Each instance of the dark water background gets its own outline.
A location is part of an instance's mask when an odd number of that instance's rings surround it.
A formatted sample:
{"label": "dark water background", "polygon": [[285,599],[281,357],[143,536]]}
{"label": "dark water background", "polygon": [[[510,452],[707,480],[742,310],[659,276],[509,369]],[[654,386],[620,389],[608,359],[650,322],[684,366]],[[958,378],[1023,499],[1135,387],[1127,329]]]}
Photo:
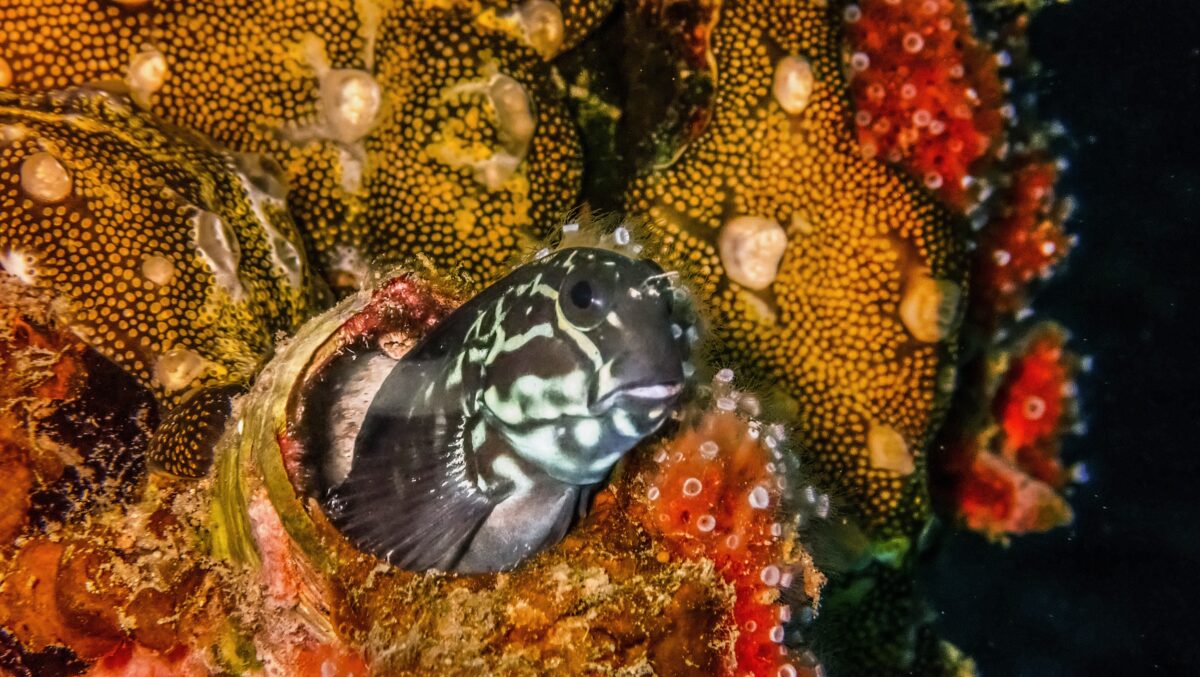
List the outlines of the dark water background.
{"label": "dark water background", "polygon": [[1095,368],[1080,384],[1090,433],[1067,443],[1068,460],[1085,459],[1093,479],[1072,498],[1077,520],[1071,529],[1018,539],[1006,551],[969,535],[954,539],[927,581],[945,635],[973,656],[987,676],[1200,675],[1200,351],[1197,284],[1200,218],[1200,3],[1193,0],[1075,0],[1046,10],[1034,24],[1032,48],[1047,69],[1038,94],[1046,118],[1063,122],[1075,141],[1062,189],[1077,198],[1078,209],[1070,227],[1082,239],[1066,268],[1034,301],[1039,314],[1060,320],[1073,331],[1075,350],[1094,356]]}

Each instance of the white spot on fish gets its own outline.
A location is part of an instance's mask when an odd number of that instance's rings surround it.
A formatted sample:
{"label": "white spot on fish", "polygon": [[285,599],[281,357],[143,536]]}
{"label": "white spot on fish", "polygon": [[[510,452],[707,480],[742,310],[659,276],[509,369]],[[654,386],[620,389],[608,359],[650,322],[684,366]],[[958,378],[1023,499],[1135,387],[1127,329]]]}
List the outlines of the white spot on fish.
{"label": "white spot on fish", "polygon": [[576,439],[581,446],[587,448],[593,447],[599,443],[601,435],[601,427],[599,422],[594,419],[585,419],[575,424],[573,433]]}

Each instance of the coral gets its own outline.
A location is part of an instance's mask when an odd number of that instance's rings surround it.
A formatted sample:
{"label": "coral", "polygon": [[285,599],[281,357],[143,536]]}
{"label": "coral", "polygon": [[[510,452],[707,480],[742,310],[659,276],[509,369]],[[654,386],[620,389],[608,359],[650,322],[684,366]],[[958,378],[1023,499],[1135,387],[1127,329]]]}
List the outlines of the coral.
{"label": "coral", "polygon": [[[634,513],[640,516],[644,528],[661,539],[671,556],[709,560],[737,595],[732,614],[737,633],[733,656],[724,663],[727,674],[797,674],[799,670],[816,671],[816,658],[798,648],[799,641],[794,630],[791,643],[785,644],[786,626],[794,628],[803,618],[811,620],[823,577],[816,571],[808,553],[796,549],[796,539],[803,520],[828,515],[828,496],[817,495],[812,487],[794,486],[797,477],[786,454],[780,426],[767,427],[747,415],[755,412],[758,405],[753,395],[731,390],[732,373],[727,370],[715,377],[712,407],[657,449],[649,467],[638,468],[628,484],[633,490]],[[807,504],[795,494],[808,494]]]}
{"label": "coral", "polygon": [[903,168],[949,204],[962,211],[976,204],[980,195],[972,186],[986,173],[1003,138],[1005,112],[1009,112],[999,76],[999,64],[1009,57],[995,54],[991,47],[977,38],[965,0],[866,0],[845,6],[843,12],[850,55],[850,84],[856,110],[854,117],[861,152],[868,157],[880,157]]}
{"label": "coral", "polygon": [[[49,95],[0,94],[0,171],[7,178],[0,194],[7,220],[0,230],[0,255],[6,272],[51,299],[54,313],[91,346],[132,375],[167,405],[174,404],[195,386],[248,380],[270,349],[275,332],[292,330],[312,309],[313,298],[302,248],[280,197],[265,194],[255,183],[257,175],[236,171],[236,160],[186,133],[164,128],[120,99],[102,91],[80,89]],[[127,227],[126,218],[136,219],[137,229]]]}
{"label": "coral", "polygon": [[[120,8],[93,0],[73,0],[48,13],[37,1],[0,7],[0,19],[13,28],[0,53],[11,67],[14,88],[48,89],[95,81],[123,82],[150,110],[175,124],[199,131],[235,151],[268,154],[287,175],[290,209],[335,287],[354,290],[372,261],[396,262],[422,255],[447,268],[464,265],[481,284],[496,276],[521,243],[556,225],[576,196],[581,168],[580,148],[547,64],[530,43],[546,29],[573,43],[600,18],[607,3],[593,0],[565,3],[560,14],[536,21],[544,28],[528,36],[517,19],[505,19],[479,2],[302,2],[191,4],[148,2]],[[143,77],[146,50],[152,50],[153,74]]]}
{"label": "coral", "polygon": [[[840,496],[871,532],[883,538],[916,532],[928,514],[923,452],[947,394],[936,387],[941,373],[953,360],[959,300],[963,297],[963,235],[950,216],[916,186],[874,160],[863,158],[849,130],[839,36],[821,6],[803,2],[738,2],[723,6],[704,53],[716,66],[709,121],[671,165],[646,171],[631,184],[624,203],[632,213],[646,214],[671,266],[690,272],[720,321],[715,328],[725,358],[754,371],[797,424],[797,435],[818,482]],[[885,427],[912,458],[911,464],[874,464],[868,437],[873,426]]]}
{"label": "coral", "polygon": [[1049,278],[1055,269],[1065,259],[1075,240],[1066,234],[1064,224],[1070,212],[1070,201],[1055,197],[1055,187],[1059,173],[1058,162],[1044,150],[1030,148],[1014,154],[1004,162],[1001,182],[984,226],[978,236],[978,255],[973,267],[975,283],[972,287],[972,306],[973,322],[986,330],[996,328],[998,321],[1027,309],[1032,283]]}
{"label": "coral", "polygon": [[[815,472],[881,535],[914,531],[927,513],[922,474],[924,445],[939,414],[938,372],[953,353],[955,312],[962,288],[961,245],[948,217],[917,188],[859,153],[845,126],[850,114],[837,92],[845,90],[838,38],[822,9],[797,2],[759,6],[750,1],[725,8],[716,27],[687,39],[688,63],[711,62],[722,84],[687,135],[694,139],[676,164],[636,179],[624,201],[630,212],[648,215],[668,254],[666,263],[691,271],[724,320],[717,326],[729,357],[771,379],[801,423],[800,433],[817,458]],[[446,268],[460,266],[478,282],[491,278],[526,238],[557,220],[579,190],[579,151],[560,96],[551,91],[543,60],[496,24],[496,13],[474,13],[458,5],[366,10],[339,4],[320,12],[306,5],[294,12],[158,8],[153,2],[123,11],[80,2],[53,16],[16,4],[4,16],[27,39],[22,54],[6,54],[16,86],[44,88],[91,80],[122,80],[131,88],[160,85],[142,96],[154,112],[238,150],[271,153],[291,184],[290,208],[335,287],[353,288],[366,262],[385,253],[395,261],[419,253]],[[119,36],[96,47],[96,58],[53,69],[58,52],[37,28],[61,23],[80,36],[85,29]],[[888,426],[901,437],[915,460],[911,474],[872,466],[866,438],[871,425]],[[774,226],[716,244],[723,223],[740,215]],[[757,91],[772,91],[778,79],[780,96],[791,96],[790,113],[774,98],[763,102]],[[152,55],[133,64],[148,44],[166,61],[161,73]],[[773,57],[767,41],[792,54]],[[761,278],[751,289],[731,280]],[[720,184],[696,178],[720,175]]]}
{"label": "coral", "polygon": [[[9,471],[3,490],[5,509],[0,517],[5,533],[17,537],[30,528],[46,529],[65,523],[98,506],[136,499],[145,470],[143,454],[157,421],[154,399],[133,380],[55,321],[26,285],[0,278],[0,298],[9,299],[0,309],[0,406],[0,457]],[[12,542],[11,538],[0,544],[0,552],[6,551]]]}
{"label": "coral", "polygon": [[1062,440],[1068,433],[1079,430],[1076,378],[1083,362],[1066,348],[1067,334],[1059,325],[1047,322],[1025,329],[1018,339],[991,350],[984,362],[987,370],[967,383],[976,396],[971,401],[984,409],[957,418],[944,434],[945,463],[939,463],[937,481],[945,507],[969,528],[997,538],[1052,529],[1070,522],[1073,514],[1063,494],[1071,484],[1087,479],[1083,465],[1065,467],[1061,459]]}

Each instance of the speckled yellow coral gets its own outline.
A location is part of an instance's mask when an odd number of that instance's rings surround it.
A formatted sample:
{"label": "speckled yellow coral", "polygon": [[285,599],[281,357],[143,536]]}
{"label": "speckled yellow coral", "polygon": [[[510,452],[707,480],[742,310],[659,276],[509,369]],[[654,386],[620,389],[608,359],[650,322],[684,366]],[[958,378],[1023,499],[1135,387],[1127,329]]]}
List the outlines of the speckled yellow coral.
{"label": "speckled yellow coral", "polygon": [[276,332],[289,331],[311,312],[314,298],[298,236],[280,200],[259,189],[265,178],[241,159],[214,150],[188,133],[160,128],[155,121],[131,109],[129,101],[101,91],[81,89],[45,95],[0,94],[0,183],[0,255],[4,270],[46,296],[56,317],[92,346],[136,377],[162,401],[173,404],[197,386],[233,383],[248,379],[268,354]]}
{"label": "speckled yellow coral", "polygon": [[[50,89],[96,81],[125,82],[133,62],[150,49],[165,62],[161,81],[138,100],[169,121],[200,132],[237,151],[263,153],[281,164],[290,182],[289,207],[321,264],[338,286],[354,286],[372,261],[396,262],[420,253],[445,267],[463,263],[480,283],[499,273],[524,238],[540,236],[574,205],[582,171],[581,148],[548,65],[528,39],[482,23],[481,2],[388,2],[364,0],[179,3],[153,2],[125,8],[100,0],[68,0],[64,2],[3,2],[0,11],[7,39],[0,42],[0,57],[11,66],[14,88]],[[528,99],[533,130],[519,153],[513,152],[507,121],[488,88],[497,77],[508,77]],[[606,3],[589,0],[563,6],[568,39],[575,39],[598,19]],[[436,152],[451,133],[457,141],[495,158],[463,162]],[[463,219],[458,206],[468,201],[478,205],[472,220]]]}
{"label": "speckled yellow coral", "polygon": [[[647,172],[634,183],[625,200],[629,211],[647,213],[673,265],[692,271],[715,310],[717,339],[731,360],[752,366],[797,413],[800,439],[817,476],[879,537],[912,533],[929,512],[923,473],[872,463],[868,434],[873,426],[887,425],[905,441],[918,471],[944,395],[936,391],[937,375],[952,362],[954,332],[938,343],[910,334],[900,315],[915,270],[927,270],[948,285],[963,285],[962,243],[950,216],[914,185],[880,162],[864,159],[854,145],[838,24],[826,2],[807,0],[750,0],[724,3],[710,43],[718,66],[713,121],[670,167]],[[805,106],[785,110],[775,92],[778,66],[799,59],[809,67]],[[774,281],[762,277],[771,273],[778,242],[765,236],[739,247],[728,247],[751,218],[765,235],[782,228],[788,236]]]}

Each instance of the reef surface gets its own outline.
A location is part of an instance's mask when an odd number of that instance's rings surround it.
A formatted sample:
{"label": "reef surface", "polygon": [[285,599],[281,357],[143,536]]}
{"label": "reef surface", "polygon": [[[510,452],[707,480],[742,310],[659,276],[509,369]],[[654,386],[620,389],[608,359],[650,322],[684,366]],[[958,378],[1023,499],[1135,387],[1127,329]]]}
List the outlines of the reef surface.
{"label": "reef surface", "polygon": [[[1087,474],[1061,459],[1063,435],[1081,430],[1073,382],[1088,362],[1071,354],[1065,329],[1030,317],[1029,298],[1069,252],[1069,201],[1055,196],[1057,130],[1041,121],[1022,88],[1038,74],[1023,41],[1036,4],[942,0],[563,0],[470,0],[172,3],[151,0],[0,0],[0,317],[3,465],[14,479],[4,490],[0,618],[10,670],[36,672],[43,663],[102,674],[144,664],[170,670],[412,672],[452,669],[855,674],[971,672],[970,660],[931,634],[913,572],[941,529],[971,528],[998,540],[1070,522],[1066,492]],[[291,394],[316,350],[338,331],[409,346],[439,317],[541,250],[572,243],[562,224],[630,242],[692,290],[708,329],[695,392],[666,431],[635,449],[565,540],[506,573],[462,577],[394,571],[350,547],[294,487]]]}

